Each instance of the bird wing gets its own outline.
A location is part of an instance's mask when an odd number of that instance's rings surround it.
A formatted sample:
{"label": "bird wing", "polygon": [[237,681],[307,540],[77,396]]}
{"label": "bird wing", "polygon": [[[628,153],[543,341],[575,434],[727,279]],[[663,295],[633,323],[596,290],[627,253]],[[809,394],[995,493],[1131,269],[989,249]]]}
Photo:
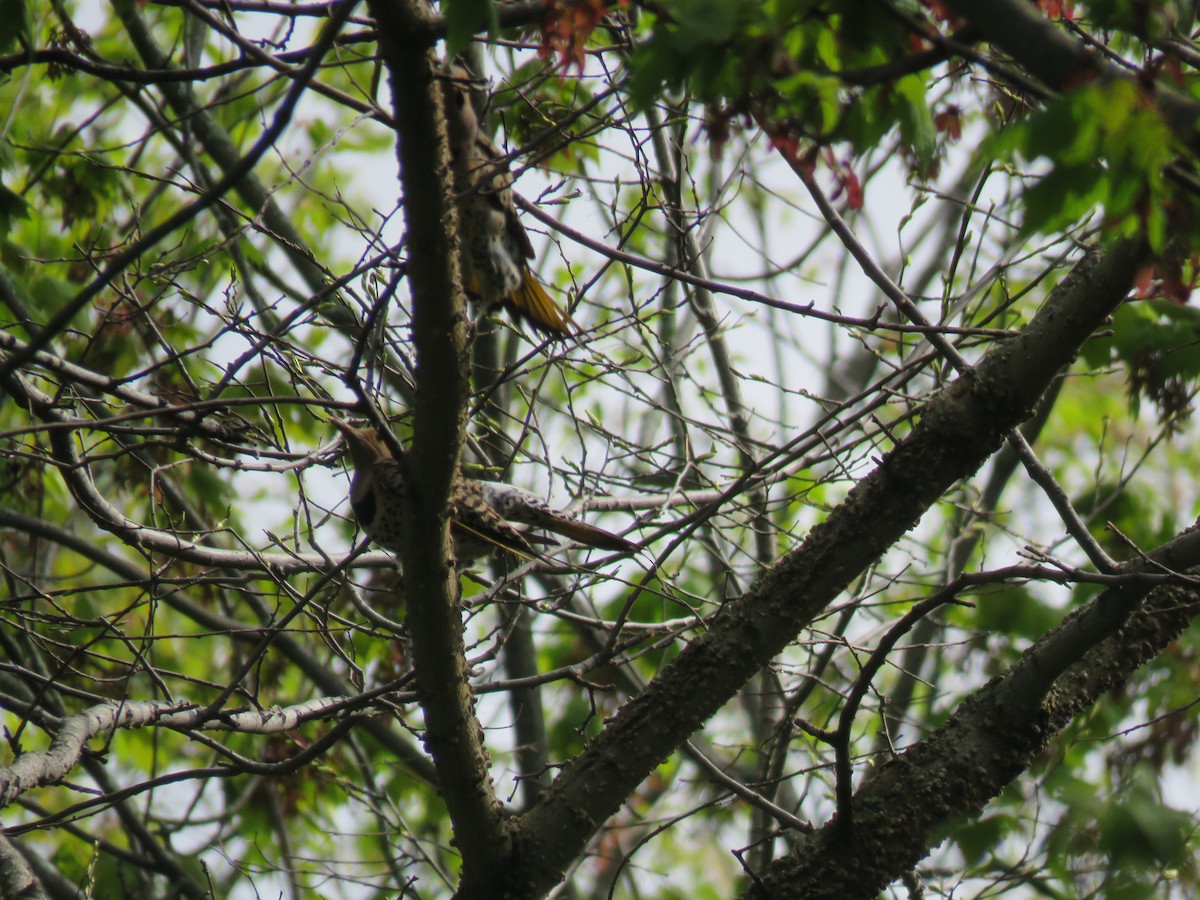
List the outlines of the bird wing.
{"label": "bird wing", "polygon": [[531,546],[521,533],[511,525],[488,502],[477,481],[459,478],[454,486],[451,499],[452,528],[492,546],[528,558],[536,556]]}
{"label": "bird wing", "polygon": [[561,338],[569,335],[577,329],[572,320],[552,299],[544,288],[529,269],[525,268],[522,273],[522,283],[518,289],[504,299],[503,303],[510,314],[519,319],[523,317],[553,338]]}
{"label": "bird wing", "polygon": [[[505,156],[479,128],[472,105],[461,87],[451,80],[444,83],[452,156],[459,190],[477,190],[488,206],[501,217],[508,247],[520,257],[531,261],[535,256],[534,248],[515,206],[512,187],[514,180]],[[574,324],[552,299],[528,267],[517,258],[522,278],[516,290],[501,298],[501,303],[516,320],[527,319],[537,328],[553,337],[564,337],[572,334]],[[468,279],[467,290],[479,293],[478,279]]]}
{"label": "bird wing", "polygon": [[631,552],[637,549],[636,544],[599,527],[560,515],[555,515],[550,521],[543,523],[542,528],[568,538],[580,544],[600,549],[624,552]]}
{"label": "bird wing", "polygon": [[633,551],[637,546],[627,540],[598,527],[580,521],[551,507],[534,494],[511,485],[486,482],[474,482],[487,505],[505,519],[549,531],[586,545],[602,549],[621,551]]}

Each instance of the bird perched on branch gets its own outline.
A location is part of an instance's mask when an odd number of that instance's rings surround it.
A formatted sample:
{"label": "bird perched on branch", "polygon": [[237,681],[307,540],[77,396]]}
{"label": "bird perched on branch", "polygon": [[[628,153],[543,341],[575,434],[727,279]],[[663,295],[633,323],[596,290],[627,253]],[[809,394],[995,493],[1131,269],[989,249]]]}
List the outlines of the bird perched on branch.
{"label": "bird perched on branch", "polygon": [[441,80],[459,215],[459,224],[464,275],[468,292],[480,297],[486,306],[502,305],[518,321],[524,319],[553,339],[570,336],[574,325],[564,311],[554,302],[529,268],[534,252],[531,241],[517,214],[512,191],[513,178],[503,155],[482,130],[470,93],[478,89],[478,83],[464,67],[451,65]]}
{"label": "bird perched on branch", "polygon": [[[460,566],[479,558],[502,552],[530,558],[538,555],[530,543],[531,535],[512,523],[556,533],[584,545],[612,551],[634,551],[635,545],[623,538],[552,509],[535,495],[510,485],[467,479],[460,475],[455,478],[450,495],[451,528],[456,560]],[[351,505],[360,526],[375,542],[388,549],[397,552],[401,538],[403,507],[408,492],[406,466],[395,458],[376,429],[356,429],[342,420],[329,420],[344,436],[354,469],[350,495]]]}

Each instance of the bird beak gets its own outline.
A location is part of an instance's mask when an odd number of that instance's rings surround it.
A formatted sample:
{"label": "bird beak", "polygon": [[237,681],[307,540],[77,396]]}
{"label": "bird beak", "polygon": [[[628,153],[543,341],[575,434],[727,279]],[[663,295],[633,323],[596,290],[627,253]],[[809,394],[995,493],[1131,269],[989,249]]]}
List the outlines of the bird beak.
{"label": "bird beak", "polygon": [[329,422],[341,433],[341,455],[351,454],[352,450],[361,439],[356,429],[347,422],[335,417],[330,417]]}

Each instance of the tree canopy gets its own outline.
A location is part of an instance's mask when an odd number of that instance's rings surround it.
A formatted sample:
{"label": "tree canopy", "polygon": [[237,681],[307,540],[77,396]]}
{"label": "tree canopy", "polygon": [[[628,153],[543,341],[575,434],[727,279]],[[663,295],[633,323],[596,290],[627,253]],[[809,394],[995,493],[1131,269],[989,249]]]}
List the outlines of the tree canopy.
{"label": "tree canopy", "polygon": [[[740,0],[366,0],[113,0],[10,1],[0,7],[0,483],[0,724],[0,897],[559,897],[1194,896],[1200,876],[1195,828],[1200,541],[1191,420],[1200,373],[1200,322],[1192,297],[1200,248],[1200,29],[1191,3]],[[599,549],[553,540],[455,567],[457,479],[508,483],[634,544]],[[394,553],[367,541],[348,497],[353,471],[335,418],[382,430],[405,475]],[[564,315],[563,335],[482,303],[480,234],[497,208],[496,231]],[[461,102],[487,176],[463,175]]]}

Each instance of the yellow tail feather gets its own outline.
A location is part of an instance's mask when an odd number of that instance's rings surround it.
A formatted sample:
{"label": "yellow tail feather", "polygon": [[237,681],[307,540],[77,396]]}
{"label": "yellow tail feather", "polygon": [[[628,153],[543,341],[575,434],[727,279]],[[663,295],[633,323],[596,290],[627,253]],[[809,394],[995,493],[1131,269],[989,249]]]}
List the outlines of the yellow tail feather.
{"label": "yellow tail feather", "polygon": [[569,336],[575,330],[574,324],[564,311],[559,308],[530,270],[526,267],[523,271],[522,285],[504,300],[504,305],[515,318],[527,318],[534,327],[547,333],[552,337],[560,338]]}

